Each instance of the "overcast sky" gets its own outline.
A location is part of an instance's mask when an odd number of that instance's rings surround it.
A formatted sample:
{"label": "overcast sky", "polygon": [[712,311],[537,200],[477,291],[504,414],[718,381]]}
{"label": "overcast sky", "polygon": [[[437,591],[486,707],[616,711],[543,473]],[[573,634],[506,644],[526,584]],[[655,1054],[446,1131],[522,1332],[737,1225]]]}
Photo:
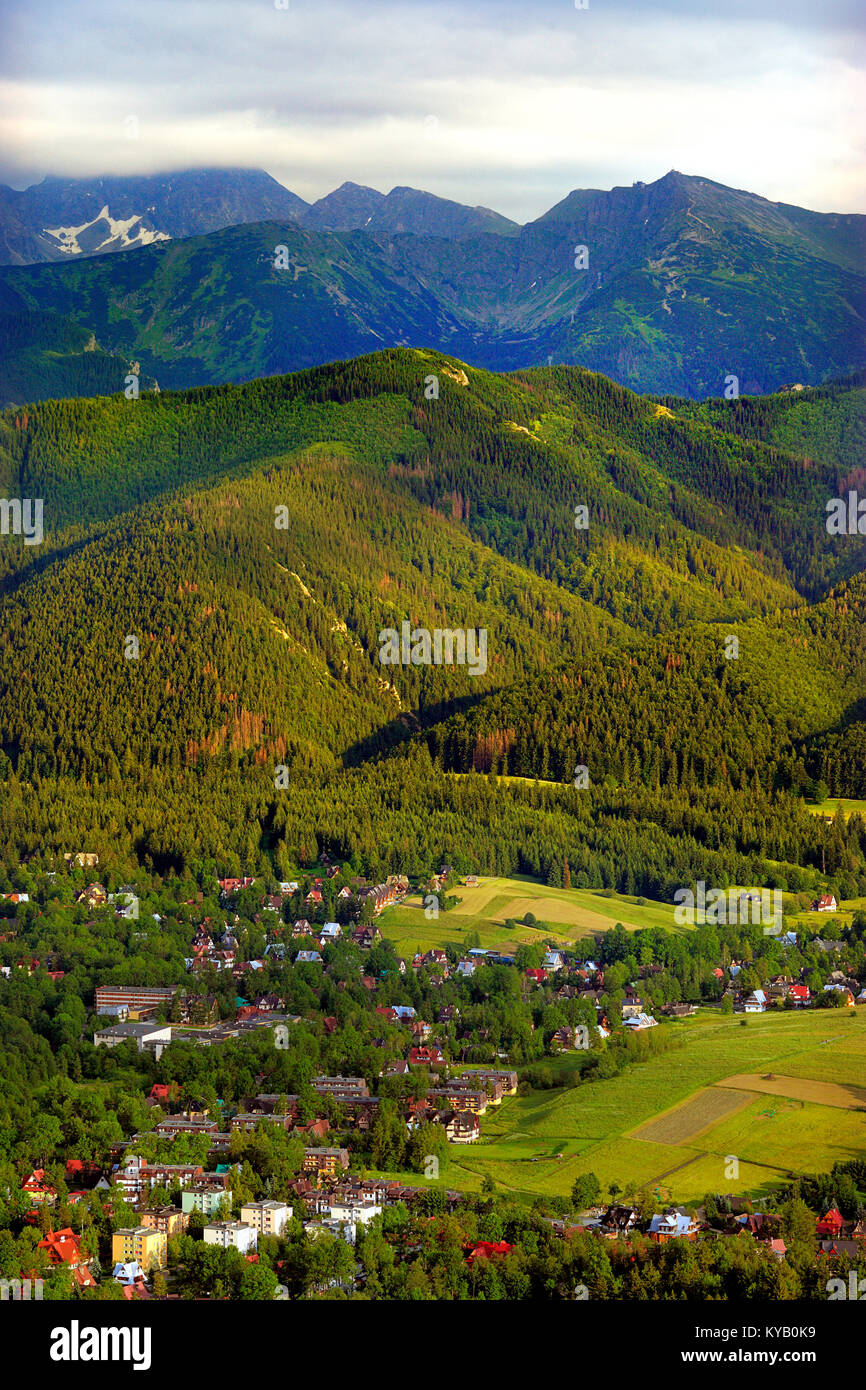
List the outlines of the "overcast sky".
{"label": "overcast sky", "polygon": [[287,0],[177,0],[0,0],[0,180],[19,188],[52,174],[142,173],[217,164],[261,167],[309,202],[348,179],[382,189],[407,184],[529,221],[576,187],[603,188],[656,178],[673,168],[816,210],[866,211],[864,132],[866,50],[863,0],[592,0],[585,10],[565,0]]}

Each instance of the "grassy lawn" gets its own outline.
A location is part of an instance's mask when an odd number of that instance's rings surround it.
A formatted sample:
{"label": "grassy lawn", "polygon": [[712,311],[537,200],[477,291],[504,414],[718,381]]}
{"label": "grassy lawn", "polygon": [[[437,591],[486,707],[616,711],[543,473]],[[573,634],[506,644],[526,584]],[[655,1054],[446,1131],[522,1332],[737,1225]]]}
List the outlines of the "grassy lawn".
{"label": "grassy lawn", "polygon": [[[476,1192],[488,1173],[504,1189],[527,1196],[567,1195],[578,1173],[593,1171],[604,1186],[616,1181],[623,1190],[630,1182],[659,1192],[659,1201],[697,1202],[708,1190],[761,1197],[792,1175],[824,1169],[866,1151],[866,1113],[782,1096],[751,1094],[740,1082],[753,1072],[858,1086],[866,1079],[866,1009],[751,1015],[743,1028],[740,1017],[724,1017],[708,1009],[676,1027],[683,1046],[637,1065],[609,1080],[508,1098],[482,1118],[482,1141],[452,1150],[453,1158],[442,1171],[441,1185]],[[732,1156],[740,1163],[737,1178],[725,1176]],[[733,1077],[736,1090],[717,1085]]]}
{"label": "grassy lawn", "polygon": [[[566,944],[609,930],[620,921],[628,931],[657,926],[672,931],[690,930],[674,922],[674,905],[643,898],[628,897],[605,890],[551,888],[525,876],[484,878],[474,887],[457,886],[452,893],[461,900],[457,907],[431,921],[425,916],[423,896],[410,894],[401,905],[385,910],[378,921],[382,932],[403,956],[431,948],[463,943],[468,933],[478,933],[482,947],[512,951],[522,942],[540,942],[549,937]],[[543,926],[528,928],[517,920],[531,912]],[[511,930],[504,925],[508,917],[519,922]]]}

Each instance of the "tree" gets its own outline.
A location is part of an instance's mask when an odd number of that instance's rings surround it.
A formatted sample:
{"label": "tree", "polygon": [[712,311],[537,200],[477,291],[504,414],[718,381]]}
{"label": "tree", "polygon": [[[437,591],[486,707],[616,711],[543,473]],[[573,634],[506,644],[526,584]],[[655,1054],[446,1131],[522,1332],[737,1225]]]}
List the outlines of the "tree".
{"label": "tree", "polygon": [[572,1188],[571,1193],[571,1199],[575,1208],[580,1211],[593,1205],[598,1199],[601,1193],[601,1186],[595,1173],[591,1172],[577,1176]]}

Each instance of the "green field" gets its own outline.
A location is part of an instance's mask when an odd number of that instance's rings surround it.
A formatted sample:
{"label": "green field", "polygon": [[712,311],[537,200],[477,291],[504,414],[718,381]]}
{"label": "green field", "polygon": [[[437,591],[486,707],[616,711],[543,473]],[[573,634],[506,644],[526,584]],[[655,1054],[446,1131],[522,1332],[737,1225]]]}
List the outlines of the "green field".
{"label": "green field", "polygon": [[860,815],[866,817],[866,800],[860,799],[832,798],[820,803],[812,804],[805,806],[810,815],[833,816],[838,808],[841,807],[846,819],[853,815]]}
{"label": "green field", "polygon": [[[476,1192],[488,1173],[505,1189],[528,1196],[567,1195],[578,1173],[593,1171],[605,1187],[615,1181],[622,1190],[632,1183],[660,1194],[658,1199],[695,1203],[708,1191],[762,1197],[793,1175],[826,1169],[833,1163],[866,1153],[866,1111],[849,1109],[716,1086],[730,1077],[760,1072],[861,1087],[866,1079],[866,1008],[841,1012],[768,1013],[749,1017],[744,1028],[740,1019],[705,1010],[692,1019],[673,1025],[683,1046],[640,1064],[613,1079],[510,1098],[482,1118],[482,1139],[473,1145],[455,1146],[439,1181],[447,1187]],[[739,1165],[736,1177],[729,1176],[733,1157]]]}
{"label": "green field", "polygon": [[[605,890],[551,888],[525,876],[483,878],[477,887],[459,886],[450,891],[461,900],[457,907],[431,920],[425,916],[424,899],[420,894],[409,895],[401,905],[385,910],[378,921],[382,932],[403,956],[451,943],[462,946],[468,934],[477,932],[482,947],[513,951],[520,942],[540,942],[549,937],[565,944],[609,930],[620,921],[627,930],[658,927],[673,931],[689,930],[674,923],[674,906],[644,898],[628,897]],[[536,915],[541,927],[526,927],[519,921],[527,912]],[[504,926],[508,917],[519,922],[513,929]]]}

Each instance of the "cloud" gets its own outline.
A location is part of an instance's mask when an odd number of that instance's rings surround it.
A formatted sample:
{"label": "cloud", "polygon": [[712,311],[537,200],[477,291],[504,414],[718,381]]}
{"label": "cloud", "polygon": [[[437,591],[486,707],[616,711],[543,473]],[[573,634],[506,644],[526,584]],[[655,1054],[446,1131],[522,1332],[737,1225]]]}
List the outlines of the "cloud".
{"label": "cloud", "polygon": [[[591,0],[585,12],[564,0],[528,4],[502,0],[382,3],[378,0],[290,0],[288,10],[265,0],[150,0],[146,7],[118,7],[113,0],[86,0],[72,8],[52,0],[35,11],[14,0],[0,72],[0,176],[20,187],[48,172],[75,175],[133,172],[216,164],[261,166],[309,201],[347,179],[383,188],[406,183],[473,203],[484,203],[522,221],[537,215],[572,188],[651,180],[672,167],[820,210],[866,208],[859,176],[862,165],[863,44],[853,4],[732,0],[709,14],[704,0]],[[137,118],[138,139],[128,139],[129,116]]]}

